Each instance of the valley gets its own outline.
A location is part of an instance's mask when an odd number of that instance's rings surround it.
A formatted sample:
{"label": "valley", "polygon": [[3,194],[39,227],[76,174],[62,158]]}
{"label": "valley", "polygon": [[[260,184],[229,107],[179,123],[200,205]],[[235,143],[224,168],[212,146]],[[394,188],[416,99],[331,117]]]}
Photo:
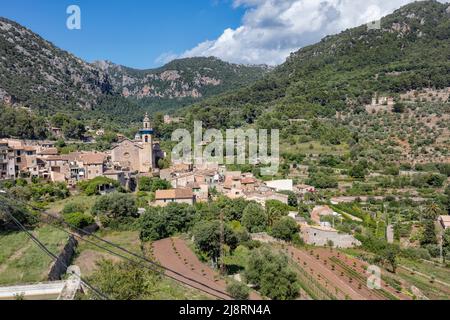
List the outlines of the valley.
{"label": "valley", "polygon": [[[84,287],[77,290],[76,300],[184,300],[450,300],[450,5],[433,0],[410,3],[381,18],[381,29],[368,29],[366,25],[348,29],[293,52],[285,62],[275,67],[229,63],[214,57],[180,58],[155,69],[137,70],[102,60],[89,63],[61,49],[17,23],[0,17],[0,285],[8,286],[46,282],[56,270],[58,280],[66,281],[68,265],[79,267]],[[261,146],[261,136],[275,132],[279,137],[278,170],[269,176],[263,172],[276,144],[273,139]],[[257,139],[233,140],[229,149],[223,138],[232,129],[260,131]],[[194,161],[176,161],[174,151],[182,141]],[[226,151],[241,151],[246,163],[226,162]],[[270,153],[250,161],[250,149],[257,144]],[[206,151],[220,160],[197,162]],[[33,235],[43,241],[42,246],[34,246]],[[203,141],[191,141],[199,133]],[[48,247],[47,257],[39,248]]]}

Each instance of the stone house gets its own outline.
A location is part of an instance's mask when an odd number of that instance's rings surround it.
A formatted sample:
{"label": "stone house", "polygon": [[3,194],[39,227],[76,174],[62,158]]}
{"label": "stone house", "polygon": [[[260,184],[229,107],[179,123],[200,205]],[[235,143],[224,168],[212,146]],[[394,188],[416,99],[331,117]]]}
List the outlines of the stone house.
{"label": "stone house", "polygon": [[192,190],[187,188],[176,188],[178,189],[164,190],[157,190],[155,194],[155,205],[160,206],[165,206],[170,203],[176,203],[193,205],[196,201],[196,198]]}

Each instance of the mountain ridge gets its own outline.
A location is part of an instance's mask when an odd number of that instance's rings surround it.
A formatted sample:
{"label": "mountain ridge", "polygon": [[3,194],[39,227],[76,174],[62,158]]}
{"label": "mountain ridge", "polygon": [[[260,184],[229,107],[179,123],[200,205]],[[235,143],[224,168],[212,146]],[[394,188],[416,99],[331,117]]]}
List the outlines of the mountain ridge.
{"label": "mountain ridge", "polygon": [[[247,66],[228,63],[215,58],[193,58],[176,60],[156,69],[138,70],[106,62],[89,63],[66,51],[61,49],[32,31],[9,19],[0,16],[0,101],[7,105],[20,106],[46,114],[51,114],[59,111],[70,113],[96,109],[100,106],[103,111],[115,111],[103,104],[113,101],[112,105],[133,103],[127,108],[137,112],[143,108],[152,111],[168,108],[176,109],[181,105],[186,105],[212,95],[219,94],[252,82],[258,79],[269,70],[262,66]],[[123,98],[131,98],[136,101],[125,102]]]}
{"label": "mountain ridge", "polygon": [[181,111],[213,127],[239,126],[253,123],[259,115],[274,109],[278,110],[282,118],[291,119],[306,117],[333,117],[340,111],[362,107],[378,94],[398,95],[402,92],[427,87],[450,88],[450,63],[448,59],[450,55],[450,6],[433,0],[415,2],[402,7],[381,19],[381,30],[368,30],[366,25],[348,29],[338,34],[325,37],[320,42],[303,48],[293,53],[286,61],[264,77],[251,85],[198,103]]}

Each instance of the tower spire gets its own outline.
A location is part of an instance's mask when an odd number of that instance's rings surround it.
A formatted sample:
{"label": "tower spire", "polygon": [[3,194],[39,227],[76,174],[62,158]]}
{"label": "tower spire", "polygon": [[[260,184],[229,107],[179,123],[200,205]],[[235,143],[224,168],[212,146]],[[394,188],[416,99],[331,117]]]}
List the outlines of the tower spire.
{"label": "tower spire", "polygon": [[143,123],[143,128],[146,129],[151,129],[151,126],[150,119],[147,112],[146,112]]}

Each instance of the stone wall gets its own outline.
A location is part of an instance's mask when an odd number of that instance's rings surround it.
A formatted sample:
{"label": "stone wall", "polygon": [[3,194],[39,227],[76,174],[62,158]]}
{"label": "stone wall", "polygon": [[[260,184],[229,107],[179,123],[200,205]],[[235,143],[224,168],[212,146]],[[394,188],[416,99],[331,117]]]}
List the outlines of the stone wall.
{"label": "stone wall", "polygon": [[339,248],[351,248],[356,247],[361,245],[361,243],[351,235],[347,234],[341,234],[334,230],[325,230],[313,227],[306,226],[308,227],[302,226],[302,235],[305,243],[316,246],[326,246],[330,240],[333,242],[334,247]]}
{"label": "stone wall", "polygon": [[70,236],[67,243],[62,250],[58,256],[58,260],[54,262],[51,267],[50,271],[48,275],[48,281],[54,281],[61,280],[63,275],[67,272],[67,266],[70,266],[73,257],[76,251],[77,246],[79,242],[72,236]]}

